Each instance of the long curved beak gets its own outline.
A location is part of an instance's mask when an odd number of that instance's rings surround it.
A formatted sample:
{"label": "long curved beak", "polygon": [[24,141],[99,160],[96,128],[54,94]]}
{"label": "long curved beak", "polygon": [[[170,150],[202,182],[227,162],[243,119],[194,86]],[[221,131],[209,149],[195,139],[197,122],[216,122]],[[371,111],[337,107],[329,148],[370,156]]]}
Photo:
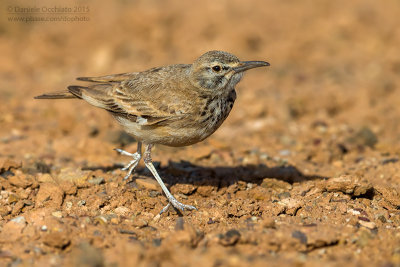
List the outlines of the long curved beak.
{"label": "long curved beak", "polygon": [[269,66],[271,65],[267,62],[261,61],[241,61],[238,66],[233,68],[233,69],[235,72],[236,73],[242,72],[247,70],[259,67]]}

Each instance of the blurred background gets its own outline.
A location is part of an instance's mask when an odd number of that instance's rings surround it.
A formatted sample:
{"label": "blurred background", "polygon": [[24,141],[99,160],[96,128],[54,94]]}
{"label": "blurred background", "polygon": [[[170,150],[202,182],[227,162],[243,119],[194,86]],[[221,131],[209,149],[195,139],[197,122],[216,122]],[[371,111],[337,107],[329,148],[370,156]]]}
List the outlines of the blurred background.
{"label": "blurred background", "polygon": [[[351,0],[247,0],[202,0],[96,1],[2,0],[0,6],[0,260],[8,259],[10,266],[27,263],[40,266],[61,265],[76,258],[82,263],[70,266],[115,266],[143,260],[143,266],[189,266],[194,262],[200,266],[258,266],[265,266],[266,261],[282,266],[326,266],[321,261],[330,262],[329,266],[349,265],[350,260],[357,266],[398,266],[400,262],[399,236],[400,208],[400,0]],[[199,207],[199,212],[185,212],[181,218],[173,210],[159,217],[158,213],[167,201],[156,183],[141,165],[131,181],[123,181],[124,172],[114,165],[126,163],[129,158],[116,154],[113,147],[135,152],[136,141],[124,132],[108,113],[79,100],[34,100],[34,96],[47,92],[62,90],[73,84],[82,84],[74,78],[140,71],[167,64],[190,63],[208,50],[225,50],[244,60],[261,60],[270,62],[272,66],[249,71],[237,87],[237,100],[230,115],[218,131],[202,143],[182,148],[155,147],[152,156],[162,177],[178,200]]]}
{"label": "blurred background", "polygon": [[[1,1],[0,46],[2,57],[0,64],[0,95],[2,102],[0,109],[0,135],[3,141],[1,154],[26,158],[37,152],[41,158],[47,153],[75,157],[69,146],[76,143],[77,154],[90,162],[104,162],[105,157],[111,162],[115,155],[108,150],[115,146],[115,132],[120,128],[106,112],[94,108],[84,102],[72,100],[48,101],[33,100],[33,96],[46,92],[61,90],[77,82],[73,80],[79,76],[96,76],[116,73],[140,71],[153,67],[178,63],[190,63],[207,50],[223,50],[234,54],[243,60],[264,60],[271,63],[271,67],[249,71],[237,88],[238,98],[233,110],[225,123],[206,144],[216,147],[236,145],[236,151],[258,150],[273,155],[292,155],[291,161],[310,160],[326,164],[343,157],[342,150],[360,153],[360,146],[379,148],[381,152],[399,153],[399,89],[400,57],[398,50],[400,38],[399,16],[400,4],[395,0],[382,3],[370,0],[338,1],[294,1],[290,0],[250,1],[112,1],[82,1],[59,3],[42,0],[34,2],[20,1]],[[69,21],[31,21],[39,17],[62,19],[65,15]],[[23,10],[32,7],[40,8],[40,13]],[[59,13],[63,8],[70,8],[68,13]],[[314,156],[322,151],[324,156]]]}

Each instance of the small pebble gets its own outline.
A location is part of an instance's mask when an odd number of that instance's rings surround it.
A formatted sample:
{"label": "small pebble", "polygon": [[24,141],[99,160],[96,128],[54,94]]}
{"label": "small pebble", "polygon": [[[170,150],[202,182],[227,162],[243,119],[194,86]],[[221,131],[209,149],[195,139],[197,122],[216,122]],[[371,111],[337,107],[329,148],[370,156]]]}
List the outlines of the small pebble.
{"label": "small pebble", "polygon": [[274,219],[270,218],[267,218],[262,221],[262,226],[265,228],[276,228],[276,224]]}
{"label": "small pebble", "polygon": [[20,224],[25,224],[26,222],[26,220],[24,216],[20,216],[16,217],[10,220],[13,222]]}
{"label": "small pebble", "polygon": [[358,223],[362,226],[369,229],[374,229],[376,228],[376,224],[375,223],[370,221],[368,222],[363,220],[359,220]]}
{"label": "small pebble", "polygon": [[57,218],[62,218],[62,212],[60,211],[54,211],[53,213],[52,211],[52,216],[56,217]]}
{"label": "small pebble", "polygon": [[279,154],[282,156],[290,156],[291,153],[290,150],[282,150],[278,152],[280,153]]}
{"label": "small pebble", "polygon": [[71,209],[73,205],[73,203],[69,201],[67,202],[66,203],[66,207],[67,209]]}
{"label": "small pebble", "polygon": [[308,239],[307,236],[307,235],[300,231],[293,231],[292,233],[292,237],[297,239],[303,244],[307,244]]}
{"label": "small pebble", "polygon": [[236,244],[239,240],[241,235],[240,235],[239,231],[238,231],[234,229],[227,231],[226,233],[220,236],[219,243],[224,246],[232,246]]}
{"label": "small pebble", "polygon": [[118,207],[113,211],[118,215],[123,216],[125,216],[125,217],[129,215],[130,211],[130,209],[126,207],[122,206]]}
{"label": "small pebble", "polygon": [[88,181],[89,183],[99,185],[105,183],[105,179],[102,177],[96,177],[98,178],[89,179]]}
{"label": "small pebble", "polygon": [[108,221],[106,217],[102,215],[98,216],[94,218],[94,222],[98,224],[104,225],[108,223]]}

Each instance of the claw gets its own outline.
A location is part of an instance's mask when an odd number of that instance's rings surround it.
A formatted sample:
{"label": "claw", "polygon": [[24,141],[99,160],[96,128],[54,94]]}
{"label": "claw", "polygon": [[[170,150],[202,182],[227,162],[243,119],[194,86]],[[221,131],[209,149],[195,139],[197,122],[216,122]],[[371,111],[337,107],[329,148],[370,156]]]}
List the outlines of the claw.
{"label": "claw", "polygon": [[197,208],[193,206],[189,205],[186,205],[182,203],[177,200],[172,196],[173,197],[169,198],[169,203],[161,210],[159,214],[161,215],[162,213],[166,212],[171,205],[176,209],[177,209],[183,212],[185,209],[190,210],[197,210]]}
{"label": "claw", "polygon": [[141,158],[141,143],[138,143],[138,148],[137,152],[133,153],[130,153],[121,149],[117,148],[113,149],[122,155],[129,156],[133,158],[125,167],[121,168],[121,170],[126,171],[128,170],[128,172],[124,178],[123,179],[123,180],[127,180],[131,175],[134,170],[138,164]]}

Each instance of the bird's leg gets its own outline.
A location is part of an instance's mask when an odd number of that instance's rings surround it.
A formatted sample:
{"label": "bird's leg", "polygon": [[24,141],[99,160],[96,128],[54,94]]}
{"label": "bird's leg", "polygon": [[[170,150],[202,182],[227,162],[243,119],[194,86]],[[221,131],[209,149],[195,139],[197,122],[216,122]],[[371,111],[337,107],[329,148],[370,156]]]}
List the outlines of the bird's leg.
{"label": "bird's leg", "polygon": [[173,207],[182,211],[186,210],[184,209],[191,210],[197,210],[195,206],[186,205],[181,203],[172,195],[163,182],[161,178],[158,174],[152,162],[151,155],[151,151],[152,145],[147,143],[145,148],[144,155],[144,159],[145,165],[150,171],[158,182],[169,201],[169,203],[160,211],[160,215],[161,214],[167,210],[172,205]]}
{"label": "bird's leg", "polygon": [[126,176],[125,175],[124,180],[127,180],[131,175],[134,170],[138,164],[142,156],[141,150],[142,144],[141,142],[138,142],[137,147],[137,152],[133,153],[130,153],[121,149],[114,149],[118,152],[123,155],[132,157],[133,158],[126,166],[121,169],[123,170],[128,170],[128,172]]}

